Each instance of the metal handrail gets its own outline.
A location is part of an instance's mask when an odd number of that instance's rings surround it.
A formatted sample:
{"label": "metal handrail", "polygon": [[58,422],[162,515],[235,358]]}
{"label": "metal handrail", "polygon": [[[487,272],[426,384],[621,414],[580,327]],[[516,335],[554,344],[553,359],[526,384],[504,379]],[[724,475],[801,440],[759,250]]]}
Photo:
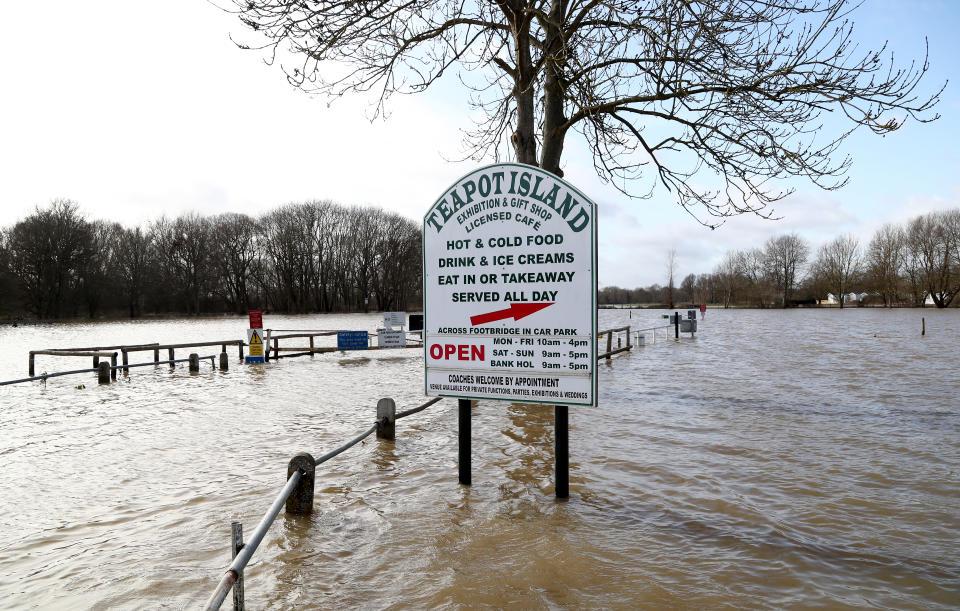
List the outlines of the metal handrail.
{"label": "metal handrail", "polygon": [[[84,369],[50,373],[26,378],[6,381],[0,381],[0,386],[39,380],[45,380],[49,378],[75,374],[98,372],[99,368]],[[189,362],[189,358],[185,359],[178,359],[123,365],[109,366],[110,371],[135,367],[154,366],[162,364],[174,364],[178,363]],[[198,357],[201,360],[211,359],[211,365],[215,367],[215,355]]]}
{"label": "metal handrail", "polygon": [[231,564],[206,603],[203,609],[212,610],[219,609],[248,562],[256,550],[289,496],[302,476],[302,472],[298,470],[292,474],[283,488],[254,531],[252,537],[244,545]]}
{"label": "metal handrail", "polygon": [[[290,496],[303,474],[301,469],[293,472],[267,512],[256,527],[249,541],[245,542],[243,546],[230,565],[204,606],[204,610],[215,610],[219,609],[251,558],[279,513],[280,509]],[[349,442],[315,460],[314,465],[319,465],[352,447],[376,431],[381,425],[381,421],[377,421],[371,427]],[[418,407],[395,414],[394,420],[419,412],[440,401],[442,396],[429,401]]]}

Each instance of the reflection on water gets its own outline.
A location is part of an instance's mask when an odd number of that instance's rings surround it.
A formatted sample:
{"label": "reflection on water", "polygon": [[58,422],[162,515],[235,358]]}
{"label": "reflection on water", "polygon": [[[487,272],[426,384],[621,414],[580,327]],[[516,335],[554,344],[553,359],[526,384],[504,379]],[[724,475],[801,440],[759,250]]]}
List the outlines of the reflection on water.
{"label": "reflection on water", "polygon": [[[247,600],[251,608],[512,606],[517,607],[866,607],[951,609],[960,606],[960,446],[958,312],[852,309],[843,311],[709,311],[695,339],[663,340],[600,364],[600,407],[570,409],[571,499],[559,504],[553,497],[553,410],[547,406],[480,401],[473,408],[473,483],[471,488],[457,486],[456,401],[447,400],[398,423],[396,441],[369,439],[318,468],[314,514],[279,517],[247,571]],[[203,363],[197,375],[164,366],[133,369],[116,384],[99,387],[93,374],[0,388],[0,585],[5,607],[180,608],[202,604],[228,563],[230,521],[239,520],[251,531],[284,483],[288,459],[302,450],[319,457],[370,426],[380,397],[392,396],[401,410],[423,403],[422,352],[333,353],[245,367],[233,360],[224,374]],[[0,327],[0,379],[25,376],[28,350],[75,345],[217,340],[241,337],[246,323],[242,319],[177,320]],[[376,329],[378,315],[276,317],[267,323],[280,328]],[[659,312],[600,311],[601,327],[660,325]],[[71,360],[38,357],[37,371],[65,368]],[[927,336],[919,337],[921,313],[927,320]]]}

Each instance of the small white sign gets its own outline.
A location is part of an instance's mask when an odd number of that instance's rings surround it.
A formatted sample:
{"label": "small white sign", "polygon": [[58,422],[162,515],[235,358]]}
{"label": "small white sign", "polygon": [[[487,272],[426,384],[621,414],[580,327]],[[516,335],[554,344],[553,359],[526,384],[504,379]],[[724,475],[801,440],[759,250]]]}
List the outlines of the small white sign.
{"label": "small white sign", "polygon": [[391,329],[395,327],[405,327],[406,323],[406,312],[384,312],[384,327]]}
{"label": "small white sign", "polygon": [[406,345],[406,334],[404,330],[378,329],[378,347],[383,348],[404,348]]}

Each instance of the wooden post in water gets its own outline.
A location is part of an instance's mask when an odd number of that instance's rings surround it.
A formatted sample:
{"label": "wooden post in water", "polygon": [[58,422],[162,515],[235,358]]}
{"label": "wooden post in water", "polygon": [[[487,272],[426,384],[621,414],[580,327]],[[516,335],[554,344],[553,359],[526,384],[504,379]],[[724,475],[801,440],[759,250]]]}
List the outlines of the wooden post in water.
{"label": "wooden post in water", "polygon": [[630,349],[631,347],[631,337],[630,332],[631,334],[630,326],[626,326],[626,336],[627,348]]}
{"label": "wooden post in water", "polygon": [[229,358],[226,351],[225,345],[223,350],[219,356],[219,367],[221,371],[227,371],[229,368],[228,362]]}
{"label": "wooden post in water", "polygon": [[94,356],[92,359],[92,367],[96,369],[97,368],[99,367],[100,360],[99,356]]}
{"label": "wooden post in water", "polygon": [[395,440],[395,420],[396,408],[395,401],[391,398],[383,398],[378,401],[376,412],[376,418],[379,425],[376,434],[377,438],[391,440]]}
{"label": "wooden post in water", "polygon": [[458,461],[459,483],[467,486],[471,486],[471,401],[467,399],[458,399]]}
{"label": "wooden post in water", "polygon": [[98,365],[98,380],[99,384],[110,384],[111,376],[111,371],[110,366],[107,362],[103,362]]}
{"label": "wooden post in water", "polygon": [[613,334],[614,333],[610,332],[607,335],[607,341],[606,360],[610,360],[611,356],[610,353],[612,350],[612,338]]}
{"label": "wooden post in water", "polygon": [[199,355],[196,353],[191,353],[189,356],[189,371],[192,373],[199,372]]}
{"label": "wooden post in water", "polygon": [[303,474],[287,500],[285,505],[287,513],[302,514],[308,514],[312,512],[315,478],[315,459],[309,454],[304,452],[295,456],[288,464],[287,479],[291,477],[295,471],[299,470]]}
{"label": "wooden post in water", "polygon": [[680,322],[679,313],[674,311],[675,339],[679,339],[679,330]]}
{"label": "wooden post in water", "polygon": [[[924,336],[925,336],[925,317],[922,317],[922,328],[921,335]],[[32,354],[31,357],[32,359]]]}
{"label": "wooden post in water", "polygon": [[112,381],[117,379],[117,353],[113,352],[111,356],[111,366],[110,373]]}
{"label": "wooden post in water", "polygon": [[[244,583],[243,570],[238,572],[237,579],[232,589],[233,597],[233,605],[235,611],[244,611]],[[231,538],[232,558],[235,559],[237,555],[244,547],[242,525],[240,522],[231,522],[232,537]]]}
{"label": "wooden post in water", "polygon": [[154,349],[153,353],[154,357],[154,363],[157,364],[159,363],[159,349],[157,348],[158,349]]}
{"label": "wooden post in water", "polygon": [[122,349],[122,362],[124,367],[122,372],[125,374],[129,374],[129,360],[128,353],[126,349]]}
{"label": "wooden post in water", "polygon": [[35,376],[35,355],[33,351],[29,351],[29,359],[28,374],[31,378]]}
{"label": "wooden post in water", "polygon": [[556,498],[569,498],[569,460],[568,437],[568,406],[555,405],[555,492]]}
{"label": "wooden post in water", "polygon": [[173,369],[175,368],[175,363],[172,362],[173,361],[175,360],[175,352],[174,348],[168,348],[168,360],[171,361],[169,364],[170,368]]}

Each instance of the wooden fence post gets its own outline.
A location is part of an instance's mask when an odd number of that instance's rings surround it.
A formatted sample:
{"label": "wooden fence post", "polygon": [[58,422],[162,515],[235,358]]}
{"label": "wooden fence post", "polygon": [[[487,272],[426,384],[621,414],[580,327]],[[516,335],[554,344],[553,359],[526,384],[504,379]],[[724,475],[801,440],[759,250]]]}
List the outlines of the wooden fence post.
{"label": "wooden fence post", "polygon": [[295,471],[299,470],[302,474],[299,481],[288,498],[285,505],[287,513],[302,514],[308,514],[312,512],[315,478],[315,459],[308,453],[303,452],[295,456],[288,464],[287,479],[291,477]]}
{"label": "wooden fence post", "polygon": [[[238,572],[237,580],[233,586],[233,604],[235,611],[244,611],[244,583],[243,570]],[[234,559],[244,546],[242,530],[242,524],[239,522],[231,522],[232,535],[231,539],[232,555]]]}
{"label": "wooden fence post", "polygon": [[168,360],[171,361],[169,364],[170,368],[173,369],[175,368],[175,363],[172,362],[173,361],[175,360],[175,350],[172,348],[168,348]]}
{"label": "wooden fence post", "polygon": [[30,351],[29,355],[29,359],[28,374],[31,378],[35,376],[35,355],[33,351]]}
{"label": "wooden fence post", "polygon": [[229,368],[228,362],[229,358],[226,351],[225,345],[223,350],[219,356],[219,367],[221,371],[227,371]]}
{"label": "wooden fence post", "polygon": [[153,353],[154,355],[154,363],[157,364],[159,363],[159,349],[154,349]]}
{"label": "wooden fence post", "polygon": [[111,356],[111,379],[116,380],[118,375],[117,371],[117,353],[113,352]]}
{"label": "wooden fence post", "polygon": [[123,373],[125,374],[129,374],[129,360],[128,353],[126,349],[122,349],[122,353]]}
{"label": "wooden fence post", "polygon": [[189,356],[189,372],[199,372],[199,355],[196,353],[191,353]]}

